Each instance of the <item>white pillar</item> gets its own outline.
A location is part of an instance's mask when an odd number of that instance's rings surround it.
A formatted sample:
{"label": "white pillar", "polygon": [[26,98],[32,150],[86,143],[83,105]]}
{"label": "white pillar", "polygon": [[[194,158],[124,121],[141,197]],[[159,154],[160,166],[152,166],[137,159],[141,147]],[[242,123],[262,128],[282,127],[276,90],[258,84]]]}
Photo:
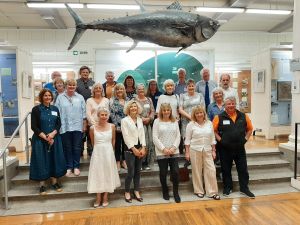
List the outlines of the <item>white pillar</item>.
{"label": "white pillar", "polygon": [[[292,93],[292,110],[291,133],[289,137],[289,142],[287,143],[281,143],[279,146],[283,148],[288,148],[286,149],[294,150],[295,140],[295,123],[300,123],[300,93]],[[293,27],[293,59],[299,59],[300,57],[300,25],[299,27],[300,19],[300,1],[296,0],[298,1],[294,1],[294,6]],[[295,71],[293,74],[293,80],[297,80],[297,82],[300,82],[300,71]],[[298,126],[298,152],[300,148],[299,146],[300,144],[300,136],[299,134],[300,130],[300,126]]]}

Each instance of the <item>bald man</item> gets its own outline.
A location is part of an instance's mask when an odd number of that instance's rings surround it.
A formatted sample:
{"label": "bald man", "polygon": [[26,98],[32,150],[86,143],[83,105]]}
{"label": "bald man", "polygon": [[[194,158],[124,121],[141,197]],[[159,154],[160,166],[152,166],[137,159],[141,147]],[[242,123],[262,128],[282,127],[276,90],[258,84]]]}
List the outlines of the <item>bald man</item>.
{"label": "bald man", "polygon": [[56,90],[53,83],[56,78],[61,78],[61,73],[57,71],[53,71],[55,72],[52,72],[51,76],[52,82],[46,83],[44,86],[44,88],[46,88],[50,90],[54,95],[56,91]]}
{"label": "bald man", "polygon": [[204,96],[205,103],[206,109],[208,106],[212,101],[212,92],[217,86],[216,82],[212,80],[210,80],[210,73],[209,69],[205,68],[203,68],[200,72],[200,74],[202,78],[202,80],[198,81],[196,84],[196,91]]}

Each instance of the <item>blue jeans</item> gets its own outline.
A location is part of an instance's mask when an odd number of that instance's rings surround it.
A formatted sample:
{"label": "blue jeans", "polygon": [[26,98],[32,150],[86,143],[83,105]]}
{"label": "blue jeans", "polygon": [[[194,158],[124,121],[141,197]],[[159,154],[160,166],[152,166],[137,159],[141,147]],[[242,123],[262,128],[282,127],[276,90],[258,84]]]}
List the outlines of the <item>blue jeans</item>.
{"label": "blue jeans", "polygon": [[82,142],[82,132],[80,131],[69,131],[71,132],[67,132],[61,135],[62,139],[63,148],[65,156],[66,161],[67,169],[71,169],[71,170],[75,168],[79,168],[80,162],[80,158]]}

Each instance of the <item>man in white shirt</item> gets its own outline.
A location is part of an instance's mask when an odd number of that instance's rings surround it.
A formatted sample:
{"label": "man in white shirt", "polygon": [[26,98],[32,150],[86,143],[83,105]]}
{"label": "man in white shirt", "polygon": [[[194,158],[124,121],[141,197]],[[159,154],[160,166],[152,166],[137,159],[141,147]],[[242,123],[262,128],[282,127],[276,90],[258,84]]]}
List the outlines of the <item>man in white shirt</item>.
{"label": "man in white shirt", "polygon": [[203,68],[200,72],[201,77],[202,75],[202,80],[196,83],[196,90],[197,92],[202,94],[204,98],[206,109],[208,106],[212,101],[212,93],[213,89],[217,87],[216,81],[210,80],[210,73],[209,69],[205,68]]}
{"label": "man in white shirt", "polygon": [[225,74],[221,74],[220,78],[220,82],[219,85],[223,90],[223,98],[226,99],[226,98],[231,96],[235,97],[236,101],[236,108],[239,109],[239,99],[238,94],[236,89],[230,87],[230,82],[231,78],[229,74],[227,73],[223,73]]}

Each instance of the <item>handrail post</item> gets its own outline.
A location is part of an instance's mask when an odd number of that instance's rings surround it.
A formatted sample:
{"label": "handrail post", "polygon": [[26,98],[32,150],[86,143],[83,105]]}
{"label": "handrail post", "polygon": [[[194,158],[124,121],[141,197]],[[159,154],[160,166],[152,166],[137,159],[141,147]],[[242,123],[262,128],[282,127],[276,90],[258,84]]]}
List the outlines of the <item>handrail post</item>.
{"label": "handrail post", "polygon": [[5,209],[9,209],[8,204],[8,185],[7,176],[6,161],[6,153],[7,149],[4,149],[3,160],[3,168],[4,184],[4,189],[5,205]]}
{"label": "handrail post", "polygon": [[26,143],[25,147],[26,155],[26,164],[29,164],[29,146],[28,139],[29,141],[28,136],[28,117],[27,115],[25,122],[25,133]]}
{"label": "handrail post", "polygon": [[295,159],[294,164],[294,179],[297,179],[297,146],[298,142],[297,144],[298,138],[298,127],[299,123],[295,123],[295,157],[294,161]]}

